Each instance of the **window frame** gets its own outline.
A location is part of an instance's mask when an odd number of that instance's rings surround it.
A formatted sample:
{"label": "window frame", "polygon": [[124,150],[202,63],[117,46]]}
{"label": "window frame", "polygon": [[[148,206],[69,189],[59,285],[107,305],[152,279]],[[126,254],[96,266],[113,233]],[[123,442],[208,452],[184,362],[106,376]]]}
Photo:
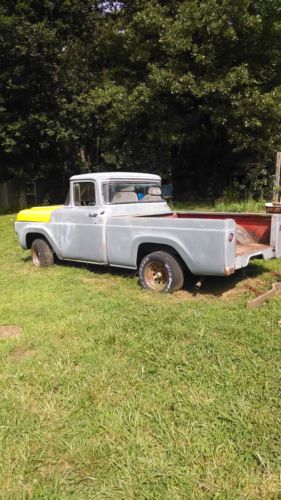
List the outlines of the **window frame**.
{"label": "window frame", "polygon": [[[72,184],[72,206],[76,208],[86,208],[88,209],[92,207],[96,207],[97,205],[97,194],[96,183],[94,180],[90,180],[87,179],[83,180],[74,180]],[[78,184],[85,184],[85,183],[89,184],[93,184],[94,186],[95,199],[95,203],[90,205],[77,205],[75,202],[75,185]]]}
{"label": "window frame", "polygon": [[[117,180],[110,180],[102,182],[101,186],[101,190],[102,200],[105,205],[112,206],[119,205],[134,204],[136,203],[142,205],[149,203],[161,203],[166,201],[163,197],[162,192],[162,184],[160,180],[158,181],[151,181],[137,180],[135,181],[131,180],[127,180],[119,179]],[[114,203],[106,202],[105,200],[104,191],[104,187],[109,184],[131,184],[135,185],[140,184],[150,184],[151,186],[160,187],[161,193],[161,201],[147,201],[141,202],[143,201],[138,200],[138,202],[132,202]]]}

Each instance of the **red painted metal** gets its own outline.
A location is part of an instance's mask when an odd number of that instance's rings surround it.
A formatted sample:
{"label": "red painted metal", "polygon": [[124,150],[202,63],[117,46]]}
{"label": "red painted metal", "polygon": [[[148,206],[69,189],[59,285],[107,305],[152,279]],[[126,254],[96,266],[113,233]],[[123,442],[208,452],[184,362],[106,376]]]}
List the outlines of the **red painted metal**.
{"label": "red painted metal", "polygon": [[270,242],[271,220],[271,216],[267,214],[248,214],[226,213],[183,213],[177,212],[177,218],[219,219],[234,219],[236,223],[240,225],[245,228],[257,243],[265,244],[269,244]]}

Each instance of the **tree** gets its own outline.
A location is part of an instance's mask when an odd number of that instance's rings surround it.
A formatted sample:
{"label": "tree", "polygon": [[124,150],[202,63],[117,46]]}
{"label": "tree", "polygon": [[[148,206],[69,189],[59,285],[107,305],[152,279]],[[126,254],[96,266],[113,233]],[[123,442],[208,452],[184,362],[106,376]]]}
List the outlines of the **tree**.
{"label": "tree", "polygon": [[[280,10],[277,2],[259,2],[247,0],[218,2],[213,0],[205,1],[190,0],[179,2],[135,2],[125,5],[114,28],[120,32],[118,53],[126,64],[112,63],[113,70],[109,75],[110,79],[123,85],[128,93],[126,112],[113,104],[109,112],[111,126],[116,120],[119,130],[127,132],[123,145],[121,161],[132,163],[132,151],[140,150],[137,155],[143,164],[150,164],[151,152],[155,159],[154,164],[169,166],[181,185],[190,178],[190,188],[196,187],[206,193],[206,184],[201,181],[208,178],[208,184],[223,179],[218,188],[222,189],[236,171],[242,160],[261,165],[263,174],[267,156],[273,157],[275,149],[280,146]],[[137,145],[133,134],[137,129]],[[123,154],[125,145],[128,154]]]}
{"label": "tree", "polygon": [[82,38],[92,13],[92,2],[68,1],[64,0],[56,1],[1,1],[0,8],[0,40],[1,48],[0,55],[1,123],[0,127],[1,163],[6,167],[1,176],[34,177],[47,175],[60,159],[61,144],[59,138],[64,134],[60,116],[62,96],[74,90],[69,88],[64,69],[64,51]]}
{"label": "tree", "polygon": [[206,195],[219,194],[235,178],[247,194],[249,186],[259,196],[270,175],[270,163],[280,146],[281,48],[281,13],[278,0],[223,0],[183,0],[82,1],[78,0],[2,1],[0,20],[1,67],[0,74],[1,100],[0,104],[1,122],[0,129],[1,163],[7,166],[6,175],[50,176],[52,172],[65,177],[74,171],[94,169],[127,169],[159,172],[165,176],[171,176],[182,190]]}

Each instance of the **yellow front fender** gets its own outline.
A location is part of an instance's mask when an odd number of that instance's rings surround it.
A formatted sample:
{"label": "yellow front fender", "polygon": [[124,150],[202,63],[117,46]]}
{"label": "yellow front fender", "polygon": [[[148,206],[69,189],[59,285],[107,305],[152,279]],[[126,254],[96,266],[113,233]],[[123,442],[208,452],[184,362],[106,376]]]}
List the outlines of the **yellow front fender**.
{"label": "yellow front fender", "polygon": [[64,205],[53,205],[54,206],[31,207],[33,208],[23,210],[18,213],[17,217],[17,221],[20,222],[50,222],[53,211],[57,209],[62,207]]}

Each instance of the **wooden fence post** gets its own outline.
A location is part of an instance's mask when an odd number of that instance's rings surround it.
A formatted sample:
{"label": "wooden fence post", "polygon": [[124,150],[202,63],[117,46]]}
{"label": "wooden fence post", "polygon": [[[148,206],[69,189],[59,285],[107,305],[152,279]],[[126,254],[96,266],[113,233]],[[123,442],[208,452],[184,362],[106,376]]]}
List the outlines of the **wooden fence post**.
{"label": "wooden fence post", "polygon": [[280,180],[281,162],[281,152],[277,152],[276,161],[276,169],[274,186],[273,191],[273,202],[278,202],[280,193],[279,194],[280,184]]}

